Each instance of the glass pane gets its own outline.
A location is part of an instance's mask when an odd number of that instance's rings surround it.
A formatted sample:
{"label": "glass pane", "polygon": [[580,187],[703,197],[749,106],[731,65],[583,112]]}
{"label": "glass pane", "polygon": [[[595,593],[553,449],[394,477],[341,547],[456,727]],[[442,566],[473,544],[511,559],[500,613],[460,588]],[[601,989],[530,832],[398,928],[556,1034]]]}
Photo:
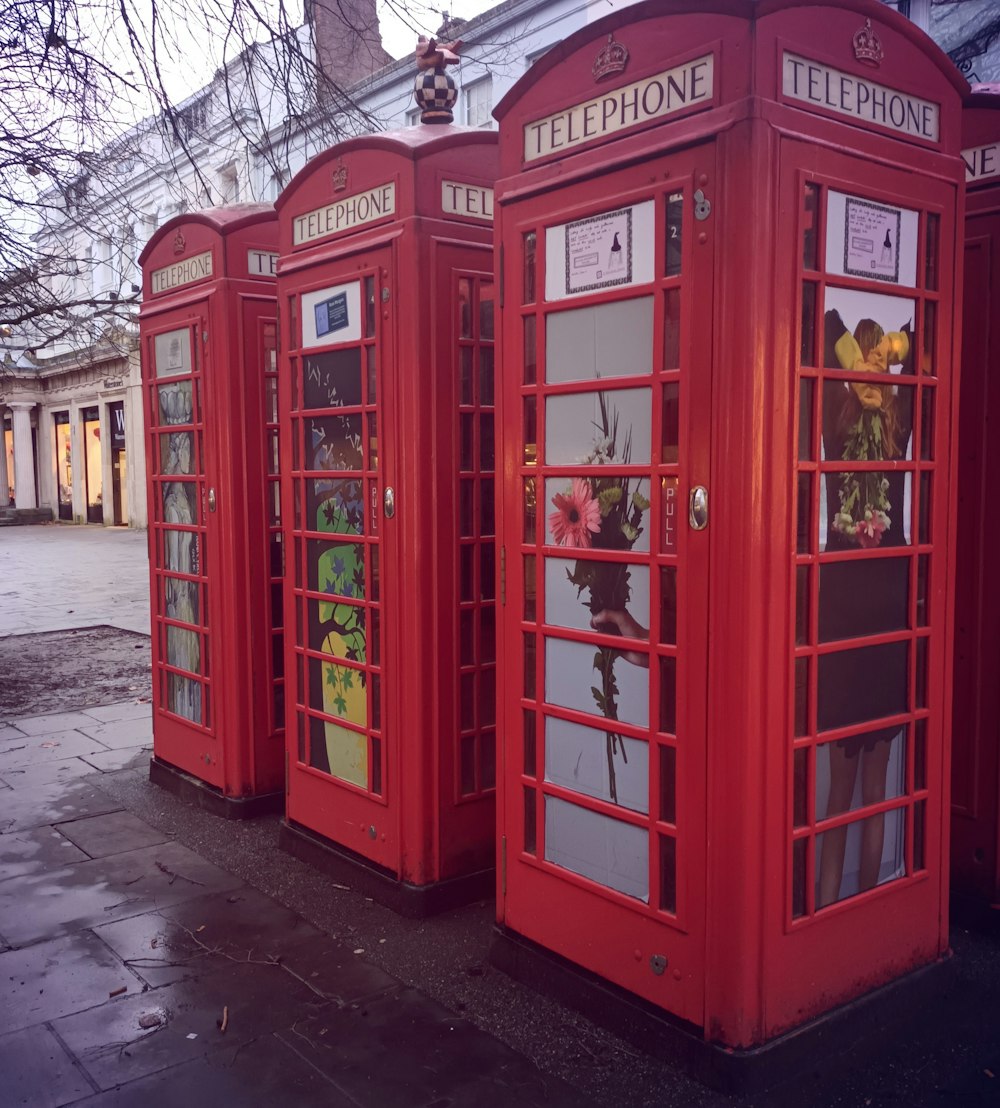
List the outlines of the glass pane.
{"label": "glass pane", "polygon": [[480,545],[480,600],[494,600],[496,587],[495,554],[495,548],[493,544],[488,542]]}
{"label": "glass pane", "polygon": [[935,375],[937,371],[935,352],[936,348],[937,323],[938,317],[938,307],[936,303],[931,301],[925,301],[924,306],[923,354],[921,362],[921,372],[928,375]]}
{"label": "glass pane", "polygon": [[[317,658],[309,658],[310,706],[359,726],[366,726],[368,718],[365,671]],[[367,788],[367,771],[361,783]],[[362,747],[367,755],[367,743],[361,743]],[[358,735],[359,739],[364,740],[364,735]]]}
{"label": "glass pane", "polygon": [[524,806],[524,852],[532,854],[536,853],[537,834],[536,791],[531,788],[524,788],[523,792]]}
{"label": "glass pane", "polygon": [[371,587],[371,600],[376,603],[380,598],[380,578],[379,563],[380,555],[378,545],[371,545],[369,548],[370,553]]}
{"label": "glass pane", "polygon": [[803,268],[810,270],[818,270],[818,234],[819,212],[819,186],[812,183],[806,183],[804,189],[803,208],[804,212],[803,227]]}
{"label": "glass pane", "polygon": [[676,825],[676,749],[671,746],[663,745],[659,747],[660,755],[660,785],[659,789],[660,799],[659,817],[661,821]]}
{"label": "glass pane", "polygon": [[928,665],[929,639],[925,637],[918,637],[915,643],[915,706],[918,710],[928,708]]}
{"label": "glass pane", "polygon": [[683,193],[678,192],[668,195],[666,206],[666,237],[665,276],[670,277],[678,276],[681,272],[682,257],[683,207]]}
{"label": "glass pane", "polygon": [[356,600],[365,597],[364,545],[351,543],[333,543],[311,538],[307,543],[308,588],[313,591],[332,594]]}
{"label": "glass pane", "polygon": [[545,829],[545,859],[602,885],[644,901],[648,902],[648,837],[645,830],[553,797],[544,797]]}
{"label": "glass pane", "polygon": [[485,605],[480,608],[480,625],[479,660],[484,663],[491,663],[496,661],[496,643],[495,608],[490,605]]}
{"label": "glass pane", "polygon": [[796,628],[795,641],[796,645],[805,645],[808,641],[809,634],[810,594],[810,571],[808,566],[797,566],[796,571]]}
{"label": "glass pane", "polygon": [[469,664],[476,658],[475,643],[475,610],[470,608],[461,610],[459,614],[459,639],[461,663]]}
{"label": "glass pane", "polygon": [[823,655],[818,658],[818,729],[822,731],[849,726],[908,711],[908,644],[903,642],[862,647]]}
{"label": "glass pane", "polygon": [[371,339],[375,334],[377,309],[375,283],[374,276],[369,275],[364,278],[365,326],[365,336]]}
{"label": "glass pane", "polygon": [[681,292],[679,288],[674,288],[666,291],[664,295],[664,370],[676,369],[680,368],[681,314]]}
{"label": "glass pane", "polygon": [[[569,479],[565,477],[547,479],[545,483],[546,499],[550,510],[547,516],[545,541],[549,544],[570,548],[587,548],[642,552],[649,551],[649,480],[644,478],[601,477],[598,471],[593,477]],[[608,509],[606,515],[600,515],[605,504]]]}
{"label": "glass pane", "polygon": [[[320,719],[314,716],[309,718],[310,732],[309,764],[314,768],[363,788],[368,788],[368,762],[369,750],[368,739],[364,732],[356,731],[332,721]],[[354,697],[357,692],[357,687],[347,690]],[[330,686],[331,698],[336,694],[335,686]],[[340,667],[324,667],[332,670]]]}
{"label": "glass pane", "polygon": [[918,524],[918,541],[922,544],[930,543],[930,533],[932,522],[932,513],[931,497],[933,474],[929,472],[920,472],[920,500]]}
{"label": "glass pane", "polygon": [[853,558],[848,560],[820,565],[819,622],[819,642],[826,642],[848,638],[855,638],[908,629],[910,558]]}
{"label": "glass pane", "polygon": [[368,443],[369,451],[368,464],[370,469],[377,470],[378,466],[378,441],[377,414],[374,412],[368,412],[366,416],[368,427]]}
{"label": "glass pane", "polygon": [[808,752],[804,749],[796,749],[793,755],[793,827],[803,827],[807,821],[807,778]]}
{"label": "glass pane", "polygon": [[916,611],[916,627],[928,627],[929,619],[929,603],[928,599],[929,575],[929,566],[930,556],[923,554],[918,556]]}
{"label": "glass pane", "polygon": [[365,353],[367,380],[367,404],[374,405],[377,400],[377,382],[376,359],[376,349],[374,345],[370,345],[365,348]]}
{"label": "glass pane", "polygon": [[486,406],[492,406],[494,402],[494,352],[492,347],[481,346],[479,353],[480,372],[479,383],[480,387],[479,396],[479,404]]}
{"label": "glass pane", "polygon": [[815,382],[813,378],[801,377],[799,381],[799,441],[798,456],[799,460],[813,460],[815,456],[814,443],[814,408]]}
{"label": "glass pane", "polygon": [[665,566],[660,568],[660,634],[659,641],[664,644],[673,645],[677,643],[677,569],[673,566]]}
{"label": "glass pane", "polygon": [[802,288],[800,361],[803,366],[816,366],[816,325],[817,285],[811,282],[804,282]]}
{"label": "glass pane", "polygon": [[666,464],[677,464],[679,455],[679,429],[680,417],[679,400],[680,386],[678,382],[665,382],[662,387],[662,411],[661,426],[662,430],[661,457],[662,462]]}
{"label": "glass pane", "polygon": [[911,506],[912,473],[895,471],[827,473],[823,488],[826,512],[819,519],[819,542],[827,550],[852,550],[907,545],[911,540],[910,512]]}
{"label": "glass pane", "polygon": [[640,741],[552,717],[545,717],[545,780],[560,787],[643,813],[648,812],[648,744]]}
{"label": "glass pane", "polygon": [[492,281],[483,280],[480,286],[479,317],[479,339],[486,341],[491,341],[495,338],[494,327],[494,289]]}
{"label": "glass pane", "polygon": [[364,515],[363,484],[360,480],[350,479],[339,480],[313,479],[304,481],[308,505],[305,529],[317,531],[344,534],[362,534],[364,530]]}
{"label": "glass pane", "polygon": [[927,728],[928,722],[926,718],[916,719],[914,726],[914,769],[913,773],[914,789],[918,791],[925,789],[927,785],[926,763],[927,759]]}
{"label": "glass pane", "polygon": [[806,862],[807,856],[806,849],[807,839],[800,839],[793,842],[792,847],[792,918],[800,918],[806,914]]}
{"label": "glass pane", "polygon": [[523,327],[524,379],[524,383],[531,385],[536,383],[537,377],[537,348],[536,339],[537,327],[535,315],[524,316]]}
{"label": "glass pane", "polygon": [[659,658],[660,690],[660,696],[659,729],[665,733],[676,734],[677,704],[676,657],[670,656]]}
{"label": "glass pane", "polygon": [[913,809],[913,871],[919,871],[924,869],[926,865],[925,851],[926,847],[926,801],[921,800],[915,803]]}
{"label": "glass pane", "polygon": [[380,738],[373,736],[370,739],[371,753],[371,792],[377,795],[382,795],[383,791],[383,782],[381,750],[382,746]]}
{"label": "glass pane", "polygon": [[906,793],[906,730],[903,726],[872,731],[817,747],[815,793],[816,819],[821,820],[902,796]]}
{"label": "glass pane", "polygon": [[460,559],[460,601],[471,601],[475,599],[474,563],[475,545],[467,544],[460,547],[459,555]]}
{"label": "glass pane", "polygon": [[628,660],[629,655],[606,647],[598,647],[561,639],[547,638],[545,642],[545,693],[547,702],[643,727],[648,726],[649,670]]}
{"label": "glass pane", "polygon": [[480,736],[480,788],[484,790],[496,788],[496,735],[494,731],[488,729]]}
{"label": "glass pane", "polygon": [[[547,557],[544,562],[545,580],[545,622],[551,625],[586,631],[597,630],[603,633],[647,642],[649,638],[650,592],[650,572],[648,566],[586,560],[576,561]],[[648,665],[648,656],[626,652],[625,656],[636,665]]]}
{"label": "glass pane", "polygon": [[525,397],[523,402],[524,412],[524,450],[523,463],[528,466],[534,466],[537,462],[537,404],[536,399],[534,395]]}
{"label": "glass pane", "polygon": [[821,908],[902,876],[905,872],[905,809],[895,809],[821,833],[816,839],[816,905]]}
{"label": "glass pane", "polygon": [[536,298],[536,232],[532,231],[523,234],[523,303],[533,303]]}
{"label": "glass pane", "polygon": [[494,419],[491,412],[480,413],[479,422],[479,466],[481,470],[488,472],[494,470]]}
{"label": "glass pane", "polygon": [[660,864],[659,878],[660,884],[660,902],[659,906],[662,910],[672,913],[676,913],[676,872],[677,868],[676,849],[676,841],[672,836],[660,835],[659,840]]}
{"label": "glass pane", "polygon": [[797,479],[796,552],[802,554],[810,553],[810,542],[812,515],[812,475],[807,472],[799,474]]}
{"label": "glass pane", "polygon": [[472,346],[462,346],[459,351],[460,363],[460,404],[470,406],[474,404],[473,375],[473,356],[474,352]]}
{"label": "glass pane", "polygon": [[[158,435],[160,450],[160,473],[164,475],[191,474],[195,473],[194,462],[193,431],[177,431]],[[63,486],[59,487],[61,494]]]}
{"label": "glass pane", "polygon": [[470,413],[463,413],[460,417],[460,452],[459,469],[465,471],[473,471],[473,453],[474,415]]}
{"label": "glass pane", "polygon": [[474,533],[473,524],[473,504],[475,489],[475,482],[471,479],[459,481],[459,534],[464,537],[472,537]]}
{"label": "glass pane", "polygon": [[550,383],[601,379],[638,374],[650,374],[652,369],[653,297],[643,297],[582,308],[553,312],[546,317],[546,380]]}
{"label": "glass pane", "polygon": [[795,659],[794,670],[795,678],[794,701],[794,737],[802,737],[809,734],[809,658],[802,657]]}
{"label": "glass pane", "polygon": [[192,424],[194,415],[193,394],[193,384],[190,379],[169,385],[157,387],[159,413],[158,420],[160,426]]}
{"label": "glass pane", "polygon": [[525,775],[534,777],[536,773],[536,717],[534,711],[523,710],[523,771]]}
{"label": "glass pane", "polygon": [[934,457],[934,414],[936,391],[933,387],[929,387],[925,385],[922,390],[921,405],[921,441],[920,456],[922,460],[932,461]]}
{"label": "glass pane", "polygon": [[533,622],[537,619],[536,612],[536,560],[535,555],[525,555],[523,559],[524,565],[524,596],[523,619],[527,622]]}
{"label": "glass pane", "polygon": [[495,532],[495,486],[493,478],[483,478],[480,482],[480,535],[485,536],[493,536]]}
{"label": "glass pane", "polygon": [[328,408],[360,405],[362,401],[361,350],[358,346],[306,357],[303,361],[303,408]]}
{"label": "glass pane", "polygon": [[172,673],[166,673],[166,709],[175,714],[196,723],[202,723],[202,685],[193,679]]}
{"label": "glass pane", "polygon": [[469,278],[460,278],[458,282],[459,322],[459,337],[465,339],[473,339],[472,302],[472,284]]}
{"label": "glass pane", "polygon": [[926,213],[925,254],[925,287],[929,290],[934,291],[938,290],[939,244],[940,217],[933,213]]}
{"label": "glass pane", "polygon": [[[163,505],[163,523],[184,526],[194,526],[198,521],[197,498],[197,485],[193,482],[181,482],[175,481],[161,485],[161,493]],[[190,572],[183,566],[169,566],[175,568]]]}
{"label": "glass pane", "polygon": [[201,658],[200,637],[197,632],[167,624],[166,629],[166,660],[167,664],[194,674],[200,673],[200,662]]}
{"label": "glass pane", "polygon": [[192,369],[190,332],[186,327],[163,334],[157,335],[154,340],[154,353],[155,375],[159,377],[191,373]]}
{"label": "glass pane", "polygon": [[305,421],[307,450],[306,467],[312,470],[362,470],[362,414],[347,415],[312,418]]}
{"label": "glass pane", "polygon": [[308,643],[310,648],[331,656],[362,663],[366,663],[366,608],[346,603],[334,603],[310,599],[306,602],[308,627]]}
{"label": "glass pane", "polygon": [[527,699],[534,699],[536,695],[536,643],[534,634],[524,634],[524,694]]}
{"label": "glass pane", "polygon": [[476,699],[476,672],[467,672],[460,675],[459,715],[460,729],[465,730],[473,730],[476,725],[475,715]]}
{"label": "glass pane", "polygon": [[536,542],[536,483],[535,478],[528,478],[524,480],[523,500],[523,529],[524,533],[523,540],[525,544],[532,544]]}
{"label": "glass pane", "polygon": [[166,618],[194,625],[200,624],[200,603],[199,586],[196,582],[165,576],[162,580],[162,595],[163,613]]}

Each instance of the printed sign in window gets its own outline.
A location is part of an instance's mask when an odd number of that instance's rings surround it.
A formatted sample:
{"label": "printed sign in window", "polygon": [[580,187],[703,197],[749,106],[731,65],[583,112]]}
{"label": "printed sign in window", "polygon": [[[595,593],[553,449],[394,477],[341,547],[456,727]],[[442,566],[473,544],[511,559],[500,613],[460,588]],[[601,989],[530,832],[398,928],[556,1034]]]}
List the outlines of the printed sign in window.
{"label": "printed sign in window", "polygon": [[317,338],[347,328],[349,323],[346,293],[342,292],[330,298],[315,305],[314,309]]}
{"label": "printed sign in window", "polygon": [[839,275],[860,277],[887,283],[911,286],[916,283],[916,251],[918,235],[918,215],[915,211],[883,204],[831,190],[829,195],[827,235],[827,271]]}

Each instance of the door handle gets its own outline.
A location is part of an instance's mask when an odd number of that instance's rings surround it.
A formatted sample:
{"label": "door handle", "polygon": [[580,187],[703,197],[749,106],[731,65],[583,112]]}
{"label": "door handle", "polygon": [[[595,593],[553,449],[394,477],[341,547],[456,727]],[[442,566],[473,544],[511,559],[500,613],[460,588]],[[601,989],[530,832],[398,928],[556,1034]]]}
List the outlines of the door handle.
{"label": "door handle", "polygon": [[394,489],[390,486],[386,486],[384,493],[384,514],[387,519],[393,518],[395,511],[395,496]]}
{"label": "door handle", "polygon": [[705,487],[700,485],[692,488],[689,495],[689,523],[692,529],[698,531],[704,530],[708,524],[708,492]]}
{"label": "door handle", "polygon": [[208,510],[214,513],[217,508],[217,502],[216,493],[214,488],[210,488],[208,491]]}

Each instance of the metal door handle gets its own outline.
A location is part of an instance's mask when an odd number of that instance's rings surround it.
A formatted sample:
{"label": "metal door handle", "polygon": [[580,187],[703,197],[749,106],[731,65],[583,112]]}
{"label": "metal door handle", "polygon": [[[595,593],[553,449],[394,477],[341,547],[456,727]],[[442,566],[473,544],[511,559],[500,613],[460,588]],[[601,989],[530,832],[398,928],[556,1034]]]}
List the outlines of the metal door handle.
{"label": "metal door handle", "polygon": [[390,519],[394,516],[395,510],[395,498],[394,489],[390,486],[386,486],[384,493],[384,513],[386,518]]}
{"label": "metal door handle", "polygon": [[704,530],[708,523],[708,492],[705,487],[700,485],[692,488],[689,495],[689,523],[692,529],[699,531]]}
{"label": "metal door handle", "polygon": [[216,493],[214,488],[210,488],[208,491],[208,507],[210,511],[214,513],[217,507],[217,502]]}

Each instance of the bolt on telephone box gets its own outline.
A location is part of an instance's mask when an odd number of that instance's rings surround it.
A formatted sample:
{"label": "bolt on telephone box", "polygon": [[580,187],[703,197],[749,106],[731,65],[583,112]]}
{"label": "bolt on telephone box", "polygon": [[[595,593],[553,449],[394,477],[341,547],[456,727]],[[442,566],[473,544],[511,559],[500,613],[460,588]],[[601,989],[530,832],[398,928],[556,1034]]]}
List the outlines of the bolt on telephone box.
{"label": "bolt on telephone box", "polygon": [[276,269],[278,228],[272,206],[246,204],[178,216],[157,230],[142,253],[143,285],[140,331],[146,440],[152,631],[154,749],[150,778],[235,819],[280,806],[283,775],[284,698],[281,583],[283,560],[278,474]]}
{"label": "bolt on telephone box", "polygon": [[962,372],[958,472],[954,689],[951,856],[953,897],[957,906],[973,915],[994,914],[1000,906],[1000,684],[995,677],[1000,670],[1000,588],[994,566],[1000,531],[987,497],[1000,479],[1000,454],[993,430],[1000,407],[1000,229],[1000,94],[979,93],[968,96],[963,113],[963,152],[967,190],[965,228],[962,339]]}
{"label": "bolt on telephone box", "polygon": [[506,601],[498,615],[500,715],[498,963],[528,975],[551,952],[681,1021],[696,1042],[749,1050],[947,951],[947,788],[953,547],[956,228],[962,185],[958,140],[961,82],[945,56],[905,19],[873,2],[638,4],[582,30],[544,56],[501,102],[496,244],[501,252],[500,555],[506,566]]}
{"label": "bolt on telephone box", "polygon": [[423,124],[398,132],[343,142],[310,161],[279,198],[283,498],[287,505],[286,647],[288,777],[283,847],[364,882],[374,895],[406,913],[424,913],[491,890],[495,831],[494,292],[492,245],[492,186],[496,169],[496,134],[486,131]]}

